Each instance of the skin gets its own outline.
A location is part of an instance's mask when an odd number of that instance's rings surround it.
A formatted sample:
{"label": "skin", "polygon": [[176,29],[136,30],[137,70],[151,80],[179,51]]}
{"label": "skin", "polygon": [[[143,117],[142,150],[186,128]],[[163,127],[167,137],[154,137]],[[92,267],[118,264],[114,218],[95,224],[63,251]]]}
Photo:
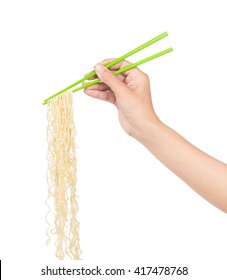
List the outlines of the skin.
{"label": "skin", "polygon": [[131,70],[114,77],[112,70],[117,70],[131,63],[123,61],[113,66],[110,70],[103,66],[113,59],[109,59],[103,61],[95,66],[95,71],[102,82],[87,88],[84,92],[89,96],[109,102],[116,106],[120,123],[125,132],[140,142],[162,163],[179,177],[196,192],[212,204],[227,214],[227,164],[221,162],[205,153],[190,143],[180,135],[161,121],[156,114],[153,107],[150,91],[150,83],[147,75],[137,68]]}

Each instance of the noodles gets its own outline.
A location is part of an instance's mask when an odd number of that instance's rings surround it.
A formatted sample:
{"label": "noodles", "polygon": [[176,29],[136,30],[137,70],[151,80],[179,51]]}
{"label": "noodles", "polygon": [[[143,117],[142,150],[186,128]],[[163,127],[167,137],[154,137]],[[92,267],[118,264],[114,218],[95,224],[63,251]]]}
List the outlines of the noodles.
{"label": "noodles", "polygon": [[[48,168],[47,174],[48,190],[48,196],[46,203],[49,210],[48,211],[46,219],[48,225],[47,234],[48,237],[47,244],[50,244],[50,234],[54,234],[57,236],[55,244],[56,248],[56,257],[61,260],[63,260],[67,254],[73,260],[80,259],[81,250],[79,240],[79,223],[77,219],[78,205],[76,199],[76,167],[75,144],[75,126],[73,120],[72,91],[68,91],[53,99],[48,103],[47,114],[48,127],[47,128],[48,154],[47,152]],[[51,212],[51,208],[54,208],[54,225],[52,230],[47,218]],[[51,201],[53,205],[49,205]]]}

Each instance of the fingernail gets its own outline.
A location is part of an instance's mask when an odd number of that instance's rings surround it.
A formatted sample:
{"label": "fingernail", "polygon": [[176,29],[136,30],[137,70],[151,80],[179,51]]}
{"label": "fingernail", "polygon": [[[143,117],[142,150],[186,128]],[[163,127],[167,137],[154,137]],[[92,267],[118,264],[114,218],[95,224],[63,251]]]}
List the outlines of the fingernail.
{"label": "fingernail", "polygon": [[106,67],[100,64],[96,64],[98,65],[95,65],[95,70],[96,68],[97,72],[102,73],[105,71]]}

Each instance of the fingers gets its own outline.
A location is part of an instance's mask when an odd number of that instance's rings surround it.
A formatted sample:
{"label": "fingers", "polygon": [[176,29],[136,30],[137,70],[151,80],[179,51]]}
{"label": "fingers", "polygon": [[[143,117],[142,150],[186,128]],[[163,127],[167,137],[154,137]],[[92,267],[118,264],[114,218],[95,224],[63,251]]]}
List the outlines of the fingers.
{"label": "fingers", "polygon": [[117,96],[124,95],[128,90],[127,86],[121,81],[108,69],[104,66],[100,64],[97,64],[95,67],[96,72],[101,81],[103,82],[111,88]]}
{"label": "fingers", "polygon": [[[109,86],[108,86],[104,83],[100,83],[102,82],[98,83],[86,88],[88,90],[94,90],[105,91],[110,90]],[[84,85],[88,83],[86,83],[86,82],[82,84]]]}
{"label": "fingers", "polygon": [[[112,70],[117,70],[126,66],[130,65],[131,63],[125,60],[120,61],[119,63],[115,64],[108,69]],[[114,60],[116,59],[114,58],[110,58],[112,59],[106,59],[98,63],[98,64],[105,65],[109,63]]]}
{"label": "fingers", "polygon": [[[106,59],[98,63],[104,65],[105,65],[114,60],[116,58],[109,58],[111,59]],[[98,78],[97,75],[94,76],[88,79],[89,80],[93,80]],[[86,76],[93,72],[95,72],[93,71],[95,70],[91,71],[85,74],[84,76]],[[118,68],[114,69],[115,70]]]}
{"label": "fingers", "polygon": [[[122,61],[110,67],[109,69],[113,72],[120,69],[125,67],[131,64],[131,63],[125,60]],[[129,75],[127,74],[135,75],[140,73],[141,72],[137,67],[130,70],[120,74],[118,76],[122,81]],[[112,59],[106,59],[102,61],[99,63],[97,64],[105,65],[114,60],[116,59],[114,58],[110,58]],[[92,77],[87,80],[92,80],[97,79],[97,75],[96,75]],[[86,76],[95,71],[91,71],[84,75]]]}
{"label": "fingers", "polygon": [[[112,66],[108,69],[103,65],[105,65],[114,60],[113,58],[111,59],[105,59],[95,66],[95,71],[97,75],[93,76],[88,80],[93,80],[97,78],[97,77],[103,82],[98,84],[87,88],[87,90],[105,91],[109,91],[112,90],[115,94],[116,98],[122,96],[128,93],[129,88],[133,89],[137,87],[140,83],[141,79],[144,75],[144,73],[140,70],[137,67],[120,74],[116,76],[112,73],[115,71],[119,69],[121,69],[131,64],[131,63],[125,60],[122,61]],[[90,71],[88,74],[91,73]]]}
{"label": "fingers", "polygon": [[[126,78],[124,73],[120,73],[122,74],[118,74],[117,77],[122,81],[126,80],[124,79]],[[94,80],[98,78],[98,76],[96,75],[92,77],[86,80]],[[92,71],[88,73],[83,76],[86,76],[91,73],[95,71]],[[116,70],[111,70],[109,71],[113,72]]]}
{"label": "fingers", "polygon": [[94,90],[93,88],[93,90],[89,89],[85,89],[84,91],[88,96],[99,99],[100,100],[106,101],[111,103],[114,104],[115,104],[116,100],[114,93],[109,91]]}
{"label": "fingers", "polygon": [[[123,68],[127,66],[133,64],[125,60],[123,60],[118,63],[114,65],[109,68],[110,70],[115,71]],[[124,72],[119,75],[121,75],[125,77],[126,77],[130,74],[132,75],[130,76],[135,76],[139,74],[140,74],[144,73],[138,68],[136,67],[132,69]],[[105,65],[114,60],[116,59],[114,58],[110,58],[112,59],[106,59],[100,62],[99,64],[104,65]]]}

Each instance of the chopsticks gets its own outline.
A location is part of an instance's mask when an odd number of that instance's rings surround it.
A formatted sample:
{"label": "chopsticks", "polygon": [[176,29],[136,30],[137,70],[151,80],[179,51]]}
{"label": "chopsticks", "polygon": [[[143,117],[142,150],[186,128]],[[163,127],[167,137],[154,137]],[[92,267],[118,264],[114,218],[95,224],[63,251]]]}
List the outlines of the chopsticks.
{"label": "chopsticks", "polygon": [[[46,99],[44,100],[43,105],[47,104],[50,100],[66,91],[70,89],[74,92],[75,92],[88,87],[98,83],[102,80],[98,79],[97,79],[84,85],[77,88],[73,89],[72,88],[81,83],[95,76],[97,72],[93,71],[81,79],[65,88]],[[132,55],[162,39],[168,35],[167,31],[163,33],[145,43],[114,60],[105,65],[106,68],[110,68],[110,67],[127,58]],[[117,75],[124,72],[134,68],[142,64],[159,57],[173,51],[172,47],[167,49],[162,51],[158,53],[141,60],[135,63],[129,65],[114,72],[112,74]]]}

